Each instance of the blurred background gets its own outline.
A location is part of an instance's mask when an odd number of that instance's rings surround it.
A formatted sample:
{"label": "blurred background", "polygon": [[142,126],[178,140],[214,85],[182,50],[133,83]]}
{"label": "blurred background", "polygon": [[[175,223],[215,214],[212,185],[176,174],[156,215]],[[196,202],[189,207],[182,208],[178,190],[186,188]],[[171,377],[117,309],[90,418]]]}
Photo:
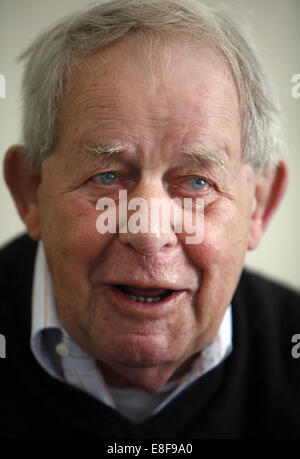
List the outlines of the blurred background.
{"label": "blurred background", "polygon": [[[300,98],[292,98],[292,77],[300,72],[300,0],[226,0],[226,4],[232,7],[233,14],[245,18],[250,25],[271,74],[282,107],[284,124],[289,151],[287,159],[290,172],[290,179],[287,193],[277,213],[273,219],[258,249],[247,254],[246,262],[247,266],[268,276],[289,284],[300,290],[300,207],[299,203],[300,193],[300,114]],[[6,99],[0,94],[0,160],[2,165],[5,152],[9,146],[21,140],[21,97],[20,86],[23,67],[17,61],[18,56],[43,29],[63,16],[92,3],[84,0],[0,0],[0,74],[4,75],[6,82]],[[12,199],[6,187],[2,172],[0,178],[0,246],[25,230],[24,226],[18,216]],[[212,0],[207,2],[213,4],[217,2]]]}

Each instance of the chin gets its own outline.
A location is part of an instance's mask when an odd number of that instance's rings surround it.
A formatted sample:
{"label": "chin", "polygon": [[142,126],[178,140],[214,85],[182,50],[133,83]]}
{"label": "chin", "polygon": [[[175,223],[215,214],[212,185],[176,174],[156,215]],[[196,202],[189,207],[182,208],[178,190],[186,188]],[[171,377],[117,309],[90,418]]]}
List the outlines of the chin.
{"label": "chin", "polygon": [[109,360],[114,364],[129,368],[137,368],[144,369],[153,367],[166,365],[174,361],[178,360],[178,354],[180,355],[179,349],[171,348],[167,340],[159,336],[134,336],[120,342],[118,346],[111,350]]}
{"label": "chin", "polygon": [[132,386],[137,387],[151,393],[157,392],[172,376],[180,366],[180,362],[185,360],[183,357],[185,348],[182,343],[169,342],[158,335],[152,336],[131,336],[126,339],[120,340],[113,347],[107,348],[101,354],[101,358],[97,359],[102,370],[104,377],[108,384],[118,387],[128,387]]}

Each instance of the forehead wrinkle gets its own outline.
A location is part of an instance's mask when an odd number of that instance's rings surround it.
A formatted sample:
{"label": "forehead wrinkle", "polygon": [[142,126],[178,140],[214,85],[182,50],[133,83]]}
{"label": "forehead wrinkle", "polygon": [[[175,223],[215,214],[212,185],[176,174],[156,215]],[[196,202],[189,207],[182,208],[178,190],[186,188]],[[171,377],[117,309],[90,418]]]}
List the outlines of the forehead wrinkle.
{"label": "forehead wrinkle", "polygon": [[192,146],[187,146],[183,148],[182,152],[191,156],[196,162],[207,161],[211,162],[218,166],[219,168],[223,169],[227,169],[227,167],[225,161],[221,159],[217,153],[208,149],[203,147],[202,145],[197,144]]}

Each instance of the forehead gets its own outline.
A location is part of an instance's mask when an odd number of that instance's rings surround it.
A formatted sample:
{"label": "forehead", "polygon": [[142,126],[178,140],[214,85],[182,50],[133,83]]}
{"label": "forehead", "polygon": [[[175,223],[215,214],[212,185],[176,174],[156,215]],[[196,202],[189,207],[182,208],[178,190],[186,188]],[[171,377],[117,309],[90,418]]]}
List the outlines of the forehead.
{"label": "forehead", "polygon": [[138,142],[138,137],[145,135],[166,136],[166,131],[180,142],[182,137],[191,136],[207,136],[213,133],[215,137],[231,138],[240,136],[241,120],[238,93],[230,71],[220,56],[209,48],[190,42],[171,41],[158,44],[149,51],[139,45],[135,37],[129,36],[79,60],[72,72],[61,115],[62,125],[65,135],[76,132],[76,138],[96,132],[101,136],[103,132],[107,136],[119,133],[119,140],[133,139]]}

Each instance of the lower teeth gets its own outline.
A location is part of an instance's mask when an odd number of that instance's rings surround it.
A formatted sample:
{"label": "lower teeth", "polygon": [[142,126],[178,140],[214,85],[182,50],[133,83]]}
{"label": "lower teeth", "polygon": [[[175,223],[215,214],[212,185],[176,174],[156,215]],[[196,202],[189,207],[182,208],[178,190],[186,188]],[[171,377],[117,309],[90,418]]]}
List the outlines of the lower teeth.
{"label": "lower teeth", "polygon": [[145,302],[148,303],[155,303],[159,301],[161,301],[162,297],[150,297],[136,296],[132,294],[129,294],[125,293],[127,297],[135,301],[143,303]]}

